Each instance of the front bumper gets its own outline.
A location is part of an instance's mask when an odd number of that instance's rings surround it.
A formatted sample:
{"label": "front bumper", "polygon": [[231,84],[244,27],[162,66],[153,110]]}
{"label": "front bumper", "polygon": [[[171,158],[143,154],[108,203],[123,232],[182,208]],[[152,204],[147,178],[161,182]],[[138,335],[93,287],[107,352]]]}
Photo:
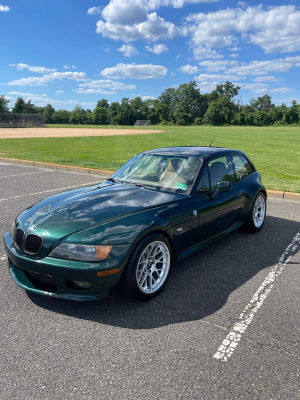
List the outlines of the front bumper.
{"label": "front bumper", "polygon": [[[115,245],[112,250],[109,259],[98,263],[80,262],[46,257],[42,259],[37,259],[18,252],[8,231],[5,235],[5,248],[7,253],[9,270],[12,277],[18,285],[26,290],[53,297],[83,301],[100,299],[105,297],[112,293],[119,281],[127,261],[130,247],[132,245]],[[80,281],[87,282],[91,285],[89,289],[76,289],[72,283],[74,281]],[[110,271],[115,273],[109,275]],[[98,276],[99,273],[105,276]]]}

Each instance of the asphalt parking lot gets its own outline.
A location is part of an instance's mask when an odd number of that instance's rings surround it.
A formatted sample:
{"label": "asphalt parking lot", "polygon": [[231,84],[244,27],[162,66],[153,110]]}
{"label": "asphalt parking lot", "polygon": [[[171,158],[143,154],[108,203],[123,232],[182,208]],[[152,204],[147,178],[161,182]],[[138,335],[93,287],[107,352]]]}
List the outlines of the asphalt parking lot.
{"label": "asphalt parking lot", "polygon": [[[160,295],[150,302],[130,302],[118,295],[96,302],[82,303],[50,298],[26,292],[14,283],[8,271],[3,241],[0,242],[0,316],[0,400],[75,399],[90,400],[123,399],[295,399],[300,398],[300,350],[299,341],[300,235],[300,202],[269,199],[266,223],[263,230],[255,235],[236,231],[174,266],[168,285]],[[65,189],[99,181],[99,176],[0,163],[0,237],[9,229],[14,217],[24,209],[41,199]]]}

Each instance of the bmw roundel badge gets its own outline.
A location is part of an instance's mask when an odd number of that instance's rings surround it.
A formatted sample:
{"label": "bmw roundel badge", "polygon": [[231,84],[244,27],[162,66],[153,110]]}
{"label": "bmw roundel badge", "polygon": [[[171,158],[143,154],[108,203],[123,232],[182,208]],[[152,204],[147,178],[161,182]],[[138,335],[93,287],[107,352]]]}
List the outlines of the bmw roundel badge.
{"label": "bmw roundel badge", "polygon": [[35,230],[36,226],[35,225],[31,225],[28,227],[28,231],[31,232]]}

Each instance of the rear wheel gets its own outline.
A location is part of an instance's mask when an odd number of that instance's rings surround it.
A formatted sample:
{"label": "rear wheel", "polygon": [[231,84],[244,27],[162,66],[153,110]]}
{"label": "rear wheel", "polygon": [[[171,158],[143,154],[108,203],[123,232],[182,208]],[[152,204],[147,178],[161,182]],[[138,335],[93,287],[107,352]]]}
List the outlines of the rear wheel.
{"label": "rear wheel", "polygon": [[259,193],[255,199],[251,208],[248,215],[244,225],[245,230],[255,233],[259,231],[262,227],[265,221],[266,211],[266,198],[264,194],[263,193]]}
{"label": "rear wheel", "polygon": [[122,288],[126,297],[133,298],[138,298],[144,300],[150,299],[160,292],[165,285],[169,276],[171,264],[172,254],[171,247],[167,239],[162,234],[154,234],[145,238],[138,246],[133,253],[124,272],[124,276]]}

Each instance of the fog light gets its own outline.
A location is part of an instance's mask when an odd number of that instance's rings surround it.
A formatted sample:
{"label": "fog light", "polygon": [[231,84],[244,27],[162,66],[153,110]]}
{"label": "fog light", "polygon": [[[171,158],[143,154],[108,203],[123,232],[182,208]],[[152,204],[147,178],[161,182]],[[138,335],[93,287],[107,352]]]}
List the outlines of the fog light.
{"label": "fog light", "polygon": [[81,289],[89,289],[91,287],[90,283],[81,281],[73,281],[75,287]]}

